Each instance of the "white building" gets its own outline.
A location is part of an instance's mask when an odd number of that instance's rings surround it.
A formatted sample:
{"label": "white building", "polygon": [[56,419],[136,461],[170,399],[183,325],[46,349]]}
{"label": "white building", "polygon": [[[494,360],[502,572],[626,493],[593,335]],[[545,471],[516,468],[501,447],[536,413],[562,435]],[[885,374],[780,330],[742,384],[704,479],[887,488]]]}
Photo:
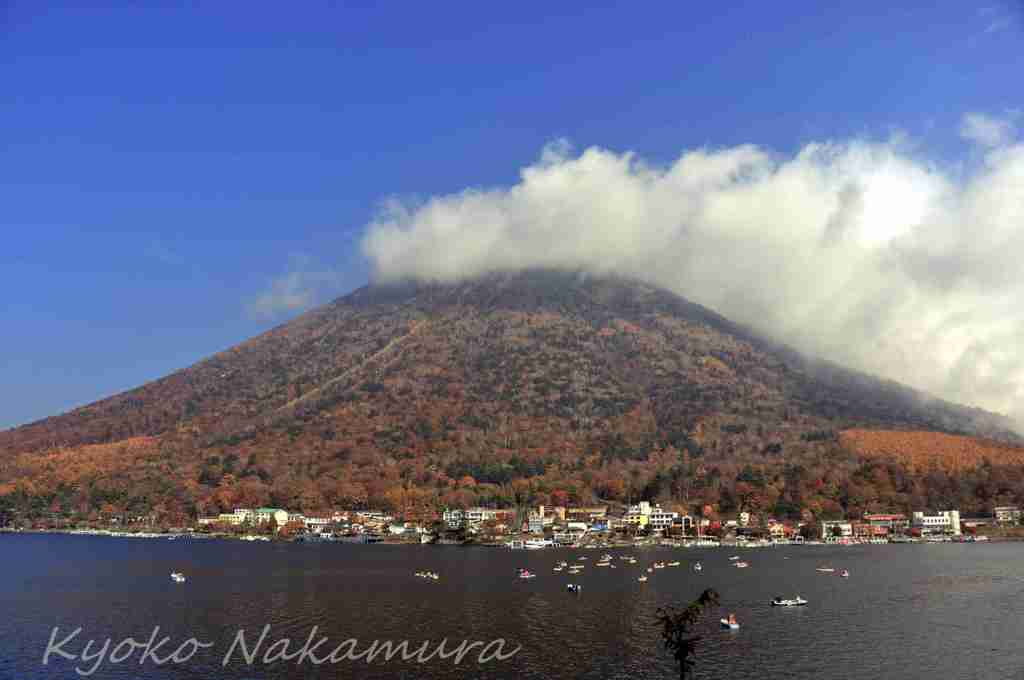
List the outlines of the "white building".
{"label": "white building", "polygon": [[940,534],[961,535],[960,512],[956,510],[950,510],[937,513],[932,515],[928,515],[923,512],[913,512],[911,526],[920,530],[922,534]]}
{"label": "white building", "polygon": [[1001,507],[995,507],[994,512],[996,522],[1000,524],[1018,524],[1022,515],[1021,509],[1017,506],[1003,506]]}
{"label": "white building", "polygon": [[853,530],[852,523],[847,521],[823,521],[821,524],[821,538],[826,541],[832,539],[850,538],[853,534]]}
{"label": "white building", "polygon": [[629,507],[622,520],[624,524],[641,528],[648,526],[653,530],[663,531],[671,526],[679,517],[678,513],[664,510],[657,505],[652,506],[648,501],[643,501]]}
{"label": "white building", "polygon": [[659,506],[655,506],[651,510],[649,517],[648,522],[652,529],[663,531],[669,528],[675,520],[679,517],[678,513],[662,510]]}
{"label": "white building", "polygon": [[465,519],[465,513],[460,509],[456,508],[454,509],[445,509],[442,514],[442,519],[449,528],[455,530],[460,528],[463,526]]}
{"label": "white building", "polygon": [[289,513],[283,509],[275,508],[259,508],[254,511],[255,524],[268,524],[271,520],[275,521],[278,527],[285,525],[288,521],[289,517]]}

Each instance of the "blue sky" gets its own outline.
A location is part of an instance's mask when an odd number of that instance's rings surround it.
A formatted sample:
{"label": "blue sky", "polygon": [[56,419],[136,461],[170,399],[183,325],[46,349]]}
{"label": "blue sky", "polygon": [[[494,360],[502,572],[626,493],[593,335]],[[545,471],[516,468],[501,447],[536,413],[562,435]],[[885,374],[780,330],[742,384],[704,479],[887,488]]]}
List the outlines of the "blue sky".
{"label": "blue sky", "polygon": [[357,247],[366,225],[389,197],[415,198],[512,183],[552,139],[637,153],[653,162],[671,162],[683,149],[753,143],[786,153],[814,140],[907,132],[942,158],[954,162],[964,151],[954,132],[965,112],[1021,108],[1022,12],[1020,3],[892,3],[845,3],[845,8],[822,8],[820,3],[686,3],[580,4],[411,3],[386,9],[348,4],[203,3],[191,9],[148,3],[89,7],[13,0],[0,9],[0,290],[0,428],[31,421],[155,379],[282,322],[306,306],[362,286],[370,269]]}

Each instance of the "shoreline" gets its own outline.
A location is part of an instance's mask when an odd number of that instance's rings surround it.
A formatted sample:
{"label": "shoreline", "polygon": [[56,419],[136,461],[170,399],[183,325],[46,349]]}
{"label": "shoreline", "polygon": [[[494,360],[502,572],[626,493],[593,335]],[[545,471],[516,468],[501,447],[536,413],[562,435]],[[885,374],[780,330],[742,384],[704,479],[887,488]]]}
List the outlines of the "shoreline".
{"label": "shoreline", "polygon": [[[462,543],[442,542],[424,543],[407,540],[391,540],[383,536],[376,540],[364,540],[358,536],[308,540],[260,535],[242,535],[219,533],[183,532],[128,532],[98,529],[20,529],[1,527],[0,534],[44,534],[154,540],[224,540],[254,543],[291,543],[405,546],[453,547],[462,548],[500,548],[511,549],[507,542],[470,542]],[[644,542],[614,541],[592,545],[572,546],[548,546],[539,550],[561,550],[634,549],[658,548],[675,549],[706,549],[729,548],[739,550],[797,547],[854,547],[868,545],[911,545],[964,544],[1018,542],[1024,541],[1024,536],[983,536],[981,541],[970,538],[931,540],[918,538],[880,543],[864,542],[839,543],[835,542],[781,542],[759,543],[723,542],[716,544]]]}

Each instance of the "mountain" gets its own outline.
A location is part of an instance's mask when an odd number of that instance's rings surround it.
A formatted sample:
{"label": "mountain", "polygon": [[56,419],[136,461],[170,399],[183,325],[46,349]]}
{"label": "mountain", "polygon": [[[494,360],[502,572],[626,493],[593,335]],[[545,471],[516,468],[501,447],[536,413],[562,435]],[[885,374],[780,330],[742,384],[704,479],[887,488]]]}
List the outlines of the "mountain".
{"label": "mountain", "polygon": [[[366,287],[182,371],[130,391],[57,416],[0,433],[0,510],[88,514],[103,510],[176,517],[246,505],[271,504],[307,510],[352,503],[426,510],[443,504],[559,502],[646,497],[715,505],[725,513],[741,505],[791,514],[849,512],[872,504],[908,506],[932,492],[914,485],[929,474],[860,450],[844,430],[934,432],[996,440],[989,449],[1009,452],[1006,465],[1015,465],[1019,439],[1002,417],[930,398],[914,390],[798,354],[681,297],[633,280],[577,273],[531,271],[489,275],[456,284],[401,283]],[[876,473],[882,467],[890,479],[870,482],[889,497],[851,497],[850,485]],[[982,506],[992,497],[1008,498],[1022,490],[1012,485],[989,494],[947,499]]]}

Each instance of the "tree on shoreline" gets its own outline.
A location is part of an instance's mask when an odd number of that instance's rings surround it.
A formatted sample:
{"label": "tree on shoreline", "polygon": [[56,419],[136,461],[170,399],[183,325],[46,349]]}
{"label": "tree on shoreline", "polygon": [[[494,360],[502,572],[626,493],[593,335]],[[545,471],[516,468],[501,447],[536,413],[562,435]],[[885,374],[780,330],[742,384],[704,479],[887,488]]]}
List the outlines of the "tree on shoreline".
{"label": "tree on shoreline", "polygon": [[702,638],[698,635],[691,635],[691,629],[700,619],[706,609],[719,603],[719,594],[713,589],[705,589],[700,596],[680,611],[667,606],[657,609],[657,623],[661,626],[663,642],[667,651],[671,652],[679,665],[680,679],[685,680],[695,664],[694,658],[697,644]]}

